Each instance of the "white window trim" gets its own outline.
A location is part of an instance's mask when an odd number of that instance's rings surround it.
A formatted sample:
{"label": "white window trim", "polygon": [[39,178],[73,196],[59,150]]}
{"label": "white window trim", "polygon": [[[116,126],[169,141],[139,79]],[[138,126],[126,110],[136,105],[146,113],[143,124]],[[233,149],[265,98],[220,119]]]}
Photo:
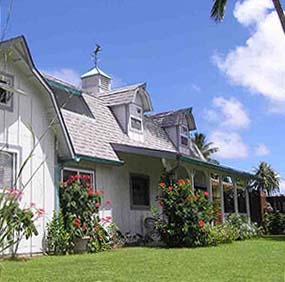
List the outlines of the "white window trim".
{"label": "white window trim", "polygon": [[69,167],[63,167],[61,170],[61,182],[63,182],[63,171],[66,170],[73,171],[77,173],[78,176],[81,173],[91,174],[93,178],[93,182],[92,183],[93,189],[97,190],[96,189],[96,185],[95,172],[94,170],[89,170],[77,168]]}
{"label": "white window trim", "polygon": [[[143,131],[143,121],[141,117],[133,116],[135,115],[130,115],[129,123],[130,125],[129,127],[131,131],[142,133]],[[132,120],[132,118],[137,120],[141,122],[141,129],[137,129],[132,127],[131,118]]]}
{"label": "white window trim", "polygon": [[[11,96],[11,100],[9,104],[3,103],[0,102],[0,109],[10,111],[12,112],[13,110],[13,106],[14,100],[13,93],[11,93],[12,97]],[[8,73],[7,73],[0,71],[0,79],[4,79],[5,81],[5,78],[11,81],[11,85],[9,85],[13,87],[15,82],[14,81],[14,76]]]}
{"label": "white window trim", "polygon": [[[13,155],[13,180],[12,178],[13,185],[13,187],[17,178],[17,173],[19,172],[20,168],[20,162],[19,160],[20,154],[19,150],[8,148],[10,149],[5,148],[1,151],[9,153]],[[14,188],[18,188],[19,187],[18,183],[17,184]],[[0,190],[4,189],[2,188],[4,187],[0,187]],[[10,188],[12,188],[11,186]],[[21,180],[21,177],[20,178]]]}

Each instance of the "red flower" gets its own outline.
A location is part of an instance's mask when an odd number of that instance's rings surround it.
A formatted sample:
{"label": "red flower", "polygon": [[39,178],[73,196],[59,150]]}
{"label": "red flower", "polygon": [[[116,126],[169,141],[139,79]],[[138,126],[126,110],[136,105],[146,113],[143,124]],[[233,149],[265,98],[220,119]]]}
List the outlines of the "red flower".
{"label": "red flower", "polygon": [[173,187],[171,186],[170,187],[169,185],[168,190],[170,193],[173,189]]}
{"label": "red flower", "polygon": [[81,228],[83,232],[87,231],[88,229],[88,227],[86,226],[82,226]]}
{"label": "red flower", "polygon": [[104,193],[104,191],[100,190],[96,190],[95,194],[98,195],[103,195]]}
{"label": "red flower", "polygon": [[81,223],[80,219],[79,218],[75,218],[73,221],[73,225],[79,227],[80,227]]}
{"label": "red flower", "polygon": [[192,197],[188,196],[186,199],[186,201],[190,202],[192,199]]}
{"label": "red flower", "polygon": [[201,227],[205,225],[205,222],[203,220],[199,220],[198,225]]}
{"label": "red flower", "polygon": [[95,194],[93,193],[95,193],[93,189],[92,188],[88,190],[88,196],[91,197]]}
{"label": "red flower", "polygon": [[163,206],[162,202],[159,202],[159,207],[162,208],[163,208]]}
{"label": "red flower", "polygon": [[100,203],[96,202],[95,205],[96,208],[99,208],[100,207]]}
{"label": "red flower", "polygon": [[185,185],[185,181],[183,179],[179,179],[178,182],[178,183],[180,186]]}
{"label": "red flower", "polygon": [[108,199],[105,203],[105,205],[109,205],[113,203],[109,200]]}
{"label": "red flower", "polygon": [[74,179],[78,180],[81,179],[81,175],[76,175],[75,174]]}
{"label": "red flower", "polygon": [[36,213],[38,216],[41,216],[45,214],[45,210],[41,208],[37,210]]}
{"label": "red flower", "polygon": [[208,192],[204,192],[204,195],[207,196],[210,194]]}
{"label": "red flower", "polygon": [[161,183],[158,185],[162,188],[165,188],[166,184],[165,186],[165,183],[161,182],[163,183]]}
{"label": "red flower", "polygon": [[90,180],[91,179],[90,175],[82,175],[82,178],[85,180]]}
{"label": "red flower", "polygon": [[221,212],[217,212],[217,217],[221,217],[222,215],[222,213]]}

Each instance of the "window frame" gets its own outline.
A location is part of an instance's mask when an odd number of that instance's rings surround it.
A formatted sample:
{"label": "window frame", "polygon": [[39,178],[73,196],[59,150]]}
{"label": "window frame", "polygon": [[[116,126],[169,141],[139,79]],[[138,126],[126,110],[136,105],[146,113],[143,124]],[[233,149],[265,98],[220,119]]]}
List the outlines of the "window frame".
{"label": "window frame", "polygon": [[63,182],[63,176],[64,170],[71,171],[77,172],[76,173],[76,175],[83,174],[91,174],[93,178],[92,185],[92,187],[95,191],[96,189],[96,185],[95,170],[91,170],[78,168],[70,167],[63,167],[61,170],[61,182]]}
{"label": "window frame", "polygon": [[[142,119],[133,115],[130,115],[130,128],[132,131],[141,132],[143,131],[143,126]],[[133,127],[132,124],[132,119],[139,121],[141,124],[141,128],[139,129]]]}
{"label": "window frame", "polygon": [[[135,173],[130,173],[129,180],[130,198],[130,206],[131,210],[150,210],[151,205],[150,188],[150,177],[147,175]],[[133,192],[133,188],[132,183],[133,185],[133,178],[135,177],[142,178],[146,180],[147,180],[148,185],[147,189],[148,195],[148,205],[140,205],[134,204],[133,199],[134,201]]]}
{"label": "window frame", "polygon": [[[14,93],[12,92],[6,91],[7,96],[8,95],[12,95],[11,96],[10,100],[11,99],[9,103],[6,103],[0,102],[0,109],[5,110],[12,112],[13,111],[14,97]],[[14,85],[14,76],[10,74],[0,71],[0,81],[2,80],[6,81],[6,80],[10,81],[10,86],[13,87]],[[9,85],[8,82],[7,85]],[[0,87],[1,89],[1,85]]]}
{"label": "window frame", "polygon": [[[19,166],[18,168],[19,163],[18,158],[18,151],[12,150],[4,150],[6,149],[2,150],[1,149],[0,153],[2,152],[11,154],[12,156],[12,187],[8,187],[5,188],[11,188],[13,187],[16,188],[19,186],[14,184],[17,178],[17,173],[19,170]],[[0,186],[0,191],[3,190],[3,187]]]}
{"label": "window frame", "polygon": [[[186,147],[188,147],[189,143],[189,130],[188,126],[184,125],[181,125],[180,128],[180,139],[179,141],[181,146]],[[187,144],[184,144],[182,141],[183,138],[187,139]],[[183,129],[187,129],[186,130],[187,133],[185,133]]]}

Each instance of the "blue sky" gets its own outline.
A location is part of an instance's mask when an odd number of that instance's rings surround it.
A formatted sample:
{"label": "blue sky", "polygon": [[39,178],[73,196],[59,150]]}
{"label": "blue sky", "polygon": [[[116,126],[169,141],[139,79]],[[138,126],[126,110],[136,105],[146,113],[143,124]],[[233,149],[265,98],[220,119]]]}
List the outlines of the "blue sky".
{"label": "blue sky", "polygon": [[[100,55],[100,67],[113,77],[116,86],[146,81],[156,112],[192,106],[199,131],[206,133],[208,137],[222,147],[217,157],[223,164],[246,170],[250,170],[262,160],[269,162],[285,178],[284,148],[285,116],[285,59],[284,51],[285,40],[277,19],[271,8],[271,1],[246,0],[236,5],[230,3],[224,24],[216,24],[208,17],[212,1],[191,1],[187,0],[173,1],[130,1],[124,0],[46,1],[23,0],[15,1],[7,37],[25,34],[35,62],[39,69],[59,76],[76,83],[80,75],[93,66],[89,55],[97,42],[102,45],[103,51]],[[2,23],[8,1],[3,1]]]}

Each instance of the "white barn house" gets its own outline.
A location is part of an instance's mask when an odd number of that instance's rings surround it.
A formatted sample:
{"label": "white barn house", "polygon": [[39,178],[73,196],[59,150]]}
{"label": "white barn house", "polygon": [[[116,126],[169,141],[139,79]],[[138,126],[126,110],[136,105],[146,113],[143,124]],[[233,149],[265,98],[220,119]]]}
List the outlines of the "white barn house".
{"label": "white barn house", "polygon": [[[189,178],[197,189],[201,189],[209,192],[209,201],[216,201],[221,207],[223,221],[229,212],[241,213],[250,217],[250,206],[249,195],[246,185],[252,174],[207,162],[189,136],[196,128],[191,108],[154,114],[150,96],[145,83],[138,84],[116,89],[111,88],[111,78],[97,67],[92,69],[81,77],[82,85],[80,89],[50,76],[41,74],[34,65],[25,37],[21,36],[1,43],[0,50],[0,187],[11,187],[23,161],[30,153],[33,147],[33,135],[28,127],[32,126],[35,135],[36,149],[24,169],[21,182],[26,185],[22,201],[23,205],[28,205],[32,202],[46,211],[46,215],[36,223],[40,235],[21,243],[20,253],[40,253],[42,249],[47,220],[50,220],[53,211],[59,208],[58,191],[60,181],[66,180],[69,175],[78,174],[87,174],[91,176],[95,189],[105,190],[105,198],[112,201],[111,207],[100,212],[110,215],[123,233],[127,232],[144,234],[144,218],[151,216],[150,206],[156,205],[155,199],[158,193],[158,184],[163,171],[178,167],[176,173],[178,178]],[[224,177],[231,177],[231,184],[223,182]],[[237,178],[239,183],[244,183],[243,188],[237,185]],[[219,177],[215,180],[211,178],[213,174]]]}

